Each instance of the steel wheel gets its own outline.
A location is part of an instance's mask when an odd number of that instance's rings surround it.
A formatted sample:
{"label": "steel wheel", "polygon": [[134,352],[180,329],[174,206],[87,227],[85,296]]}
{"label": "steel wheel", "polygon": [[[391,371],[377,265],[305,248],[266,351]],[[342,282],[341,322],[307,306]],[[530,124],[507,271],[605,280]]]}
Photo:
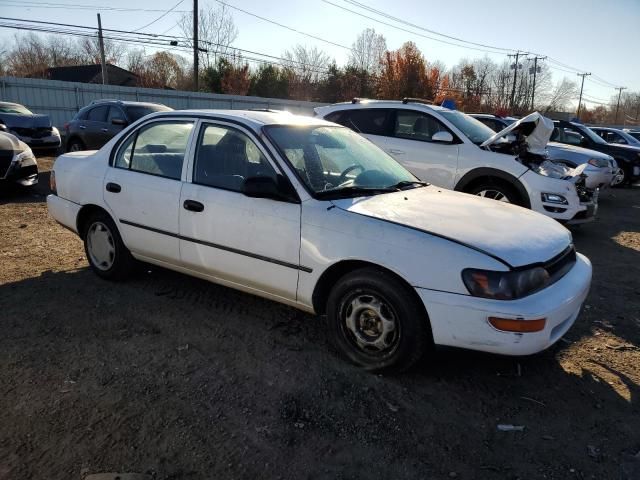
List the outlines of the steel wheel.
{"label": "steel wheel", "polygon": [[85,148],[83,148],[83,144],[76,140],[74,140],[69,146],[69,152],[74,152],[81,151]]}
{"label": "steel wheel", "polygon": [[397,346],[400,334],[399,325],[396,320],[397,316],[391,307],[385,300],[373,294],[358,294],[346,303],[342,313],[343,326],[346,334],[352,344],[362,351],[369,354],[385,354],[391,351]]}
{"label": "steel wheel", "polygon": [[109,228],[103,222],[93,222],[88,230],[86,238],[88,254],[93,265],[100,270],[105,271],[110,270],[114,263],[116,250],[113,236]]}
{"label": "steel wheel", "polygon": [[477,192],[476,195],[483,197],[492,199],[498,201],[507,203],[511,203],[510,199],[502,192],[498,190],[490,189],[485,189]]}

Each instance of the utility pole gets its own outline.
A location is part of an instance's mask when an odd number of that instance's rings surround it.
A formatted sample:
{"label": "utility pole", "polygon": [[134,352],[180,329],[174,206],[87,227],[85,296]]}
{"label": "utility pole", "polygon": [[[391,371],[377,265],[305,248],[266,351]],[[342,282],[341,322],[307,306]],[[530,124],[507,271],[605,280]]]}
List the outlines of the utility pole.
{"label": "utility pole", "polygon": [[535,56],[533,59],[534,63],[533,69],[530,68],[529,73],[529,74],[533,73],[533,83],[531,101],[531,109],[533,112],[534,106],[535,93],[536,81],[536,77],[537,73],[540,73],[541,69],[541,68],[537,66],[537,61],[540,60],[544,60],[547,58],[546,56],[542,57]]}
{"label": "utility pole", "polygon": [[580,120],[581,101],[582,99],[584,83],[585,77],[591,75],[591,73],[583,73],[581,74],[577,74],[577,76],[581,76],[582,78],[580,94],[579,98],[579,102],[577,112],[577,119]]}
{"label": "utility pole", "polygon": [[626,89],[628,87],[618,87],[617,90],[619,90],[619,94],[618,98],[616,111],[615,120],[616,126],[618,123],[618,116],[620,103],[622,90]]}
{"label": "utility pole", "polygon": [[102,29],[100,12],[97,16],[99,31],[98,29],[98,34],[100,54],[101,62],[102,82],[104,85],[108,84],[108,76],[105,57],[104,47],[104,43]]}
{"label": "utility pole", "polygon": [[521,52],[517,51],[516,54],[509,54],[508,57],[515,57],[515,63],[510,66],[514,71],[512,90],[510,102],[510,107],[513,113],[514,104],[515,96],[515,92],[517,79],[517,75],[518,69],[523,67],[518,63],[519,56]]}
{"label": "utility pole", "polygon": [[198,44],[199,46],[198,31],[198,19],[199,13],[198,4],[198,0],[194,0],[193,3],[193,51],[194,59],[193,57],[194,79],[194,90],[198,91],[199,87],[198,85],[199,57],[198,58],[199,52]]}

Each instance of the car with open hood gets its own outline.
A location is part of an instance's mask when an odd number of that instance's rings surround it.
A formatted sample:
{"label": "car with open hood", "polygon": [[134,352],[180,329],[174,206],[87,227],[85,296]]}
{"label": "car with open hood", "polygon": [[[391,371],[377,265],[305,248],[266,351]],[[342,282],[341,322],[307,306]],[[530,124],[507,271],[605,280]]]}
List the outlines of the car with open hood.
{"label": "car with open hood", "polygon": [[130,126],[96,152],[73,152],[59,156],[53,167],[48,207],[53,218],[82,237],[89,265],[98,276],[110,280],[125,279],[138,259],[284,303],[326,317],[326,328],[341,354],[369,370],[405,369],[419,359],[423,352],[435,344],[513,355],[534,354],[559,340],[575,322],[590,287],[591,267],[589,260],[574,250],[571,233],[555,220],[520,207],[425,184],[367,139],[342,126],[318,119],[271,111],[189,110],[151,114]]}
{"label": "car with open hood", "polygon": [[554,121],[554,131],[551,138],[553,141],[582,147],[601,152],[611,156],[616,160],[621,177],[619,185],[630,185],[640,179],[640,146],[620,144],[608,143],[602,138],[588,127],[578,122],[558,121]]}
{"label": "car with open hood", "polygon": [[4,187],[8,184],[12,184],[24,187],[29,187],[38,184],[38,168],[36,159],[30,147],[15,136],[0,130],[0,187]]}
{"label": "car with open hood", "polygon": [[[576,168],[584,164],[583,174],[586,175],[585,186],[590,189],[604,189],[608,187],[617,185],[622,180],[617,163],[613,157],[604,153],[572,145],[555,142],[546,142],[546,155],[548,159],[571,168]],[[492,114],[473,114],[469,114],[496,132],[501,131],[513,124],[518,119],[500,117]]]}
{"label": "car with open hood", "polygon": [[9,102],[0,102],[0,123],[6,127],[6,131],[12,134],[35,150],[48,150],[55,151],[61,146],[61,138],[58,129],[52,125],[48,115],[32,113],[29,109],[20,104]]}
{"label": "car with open hood", "polygon": [[[349,127],[375,143],[422,180],[444,188],[460,191],[518,205],[544,214],[562,222],[581,223],[593,220],[597,210],[597,197],[594,192],[583,188],[584,176],[579,172],[567,171],[564,175],[551,174],[550,170],[538,168],[535,162],[523,160],[520,149],[523,143],[513,135],[513,142],[501,137],[490,145],[480,146],[496,133],[477,120],[461,112],[413,99],[398,101],[355,99],[350,102],[315,108],[316,116]],[[535,127],[539,122],[539,116],[534,119],[527,119],[526,123]]]}

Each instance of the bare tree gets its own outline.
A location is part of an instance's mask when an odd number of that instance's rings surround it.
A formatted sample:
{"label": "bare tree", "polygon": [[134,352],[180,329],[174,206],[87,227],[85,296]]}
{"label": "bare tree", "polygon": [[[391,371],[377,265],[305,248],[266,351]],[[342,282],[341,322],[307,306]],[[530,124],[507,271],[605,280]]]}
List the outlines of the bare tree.
{"label": "bare tree", "polygon": [[569,102],[577,95],[577,86],[575,82],[571,81],[564,77],[561,81],[557,83],[555,87],[550,94],[545,111],[561,111],[567,109]]}
{"label": "bare tree", "polygon": [[327,70],[330,63],[330,58],[324,51],[320,50],[316,47],[308,47],[298,44],[291,51],[287,50],[283,55],[284,60],[284,66],[289,75],[289,81],[290,93],[294,98],[310,100],[314,95],[314,89],[319,83],[323,79],[327,76]]}
{"label": "bare tree", "polygon": [[[234,22],[233,17],[225,4],[215,8],[210,6],[206,9],[200,9],[199,13],[198,24],[199,47],[206,52],[200,52],[200,62],[204,69],[217,66],[219,58],[224,58],[233,52],[232,44],[236,39],[238,35],[238,30]],[[193,13],[184,13],[179,21],[179,25],[185,38],[192,39],[193,35]],[[187,40],[186,44],[193,48],[193,40]]]}
{"label": "bare tree", "polygon": [[359,34],[352,46],[352,50],[349,56],[348,62],[348,66],[366,72],[371,75],[375,76],[380,73],[382,66],[382,62],[387,46],[385,37],[381,34],[377,34],[373,28],[367,28]]}
{"label": "bare tree", "polygon": [[[100,49],[98,37],[85,37],[78,40],[77,49],[81,57],[82,63],[96,64],[100,64]],[[119,64],[126,52],[126,46],[108,39],[103,41],[106,62],[112,64]]]}

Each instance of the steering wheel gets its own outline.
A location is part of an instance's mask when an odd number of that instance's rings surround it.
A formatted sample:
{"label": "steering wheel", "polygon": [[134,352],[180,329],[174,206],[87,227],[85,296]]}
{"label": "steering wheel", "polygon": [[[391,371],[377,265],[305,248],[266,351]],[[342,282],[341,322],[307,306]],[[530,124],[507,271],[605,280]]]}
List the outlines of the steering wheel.
{"label": "steering wheel", "polygon": [[347,181],[347,180],[346,176],[351,172],[358,169],[364,171],[364,167],[361,165],[354,164],[346,168],[340,175],[339,182],[338,180],[339,185],[341,185]]}

